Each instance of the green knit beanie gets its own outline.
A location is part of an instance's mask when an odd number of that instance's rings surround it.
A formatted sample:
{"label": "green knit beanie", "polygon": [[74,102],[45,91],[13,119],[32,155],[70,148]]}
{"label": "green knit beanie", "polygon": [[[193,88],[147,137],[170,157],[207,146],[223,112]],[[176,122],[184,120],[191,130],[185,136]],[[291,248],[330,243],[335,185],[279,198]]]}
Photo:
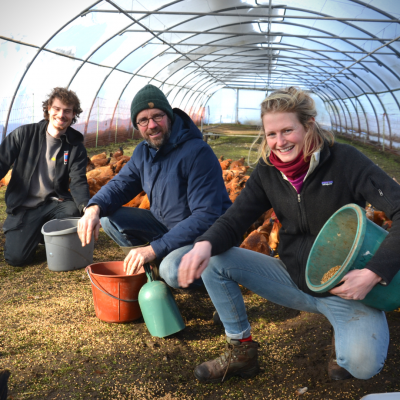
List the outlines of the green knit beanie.
{"label": "green knit beanie", "polygon": [[173,111],[167,99],[162,91],[158,88],[150,84],[148,84],[138,91],[131,103],[131,119],[134,127],[138,129],[136,122],[136,117],[142,110],[156,108],[165,112],[172,122],[173,120]]}

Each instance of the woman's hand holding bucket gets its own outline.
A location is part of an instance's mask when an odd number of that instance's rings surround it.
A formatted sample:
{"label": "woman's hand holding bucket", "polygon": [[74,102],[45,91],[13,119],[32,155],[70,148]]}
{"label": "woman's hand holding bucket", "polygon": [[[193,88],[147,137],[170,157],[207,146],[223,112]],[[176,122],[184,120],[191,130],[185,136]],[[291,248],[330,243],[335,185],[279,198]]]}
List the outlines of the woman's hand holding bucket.
{"label": "woman's hand holding bucket", "polygon": [[98,205],[94,205],[87,208],[86,209],[83,217],[79,220],[78,225],[78,235],[83,247],[90,243],[92,239],[93,234],[96,241],[98,239],[100,227],[101,227],[100,218],[100,208]]}
{"label": "woman's hand holding bucket", "polygon": [[138,273],[145,263],[148,263],[156,259],[156,255],[151,245],[144,247],[139,247],[131,250],[126,257],[124,261],[124,272],[128,275],[133,275]]}
{"label": "woman's hand holding bucket", "polygon": [[382,278],[372,271],[366,268],[362,269],[356,269],[349,272],[342,278],[340,286],[335,287],[329,291],[331,294],[336,295],[344,299],[351,300],[363,300],[366,296],[376,284],[382,280]]}

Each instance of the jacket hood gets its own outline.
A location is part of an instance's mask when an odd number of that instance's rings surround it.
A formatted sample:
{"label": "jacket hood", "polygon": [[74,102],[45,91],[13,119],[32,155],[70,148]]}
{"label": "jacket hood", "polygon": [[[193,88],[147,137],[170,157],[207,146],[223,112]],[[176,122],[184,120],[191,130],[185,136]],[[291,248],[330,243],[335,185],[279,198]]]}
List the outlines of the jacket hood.
{"label": "jacket hood", "polygon": [[[66,129],[65,135],[66,139],[67,143],[68,143],[74,146],[78,145],[79,143],[83,143],[84,139],[83,135],[81,133],[70,126]],[[48,120],[44,119],[38,123],[40,128],[39,128],[42,133],[46,133],[49,122]]]}

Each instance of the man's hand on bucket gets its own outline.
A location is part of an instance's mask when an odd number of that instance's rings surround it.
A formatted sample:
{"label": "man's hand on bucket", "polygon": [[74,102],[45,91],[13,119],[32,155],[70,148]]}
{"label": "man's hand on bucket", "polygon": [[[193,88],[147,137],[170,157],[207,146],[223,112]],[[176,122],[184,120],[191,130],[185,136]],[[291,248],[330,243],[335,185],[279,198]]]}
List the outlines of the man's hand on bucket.
{"label": "man's hand on bucket", "polygon": [[133,275],[138,273],[145,263],[148,263],[156,259],[156,255],[150,244],[149,246],[136,248],[131,250],[126,257],[124,261],[124,270],[127,275]]}
{"label": "man's hand on bucket", "polygon": [[93,235],[96,241],[99,235],[99,231],[101,226],[99,215],[100,217],[100,209],[98,205],[94,205],[87,208],[86,209],[84,214],[82,218],[78,221],[78,235],[83,247],[90,243]]}

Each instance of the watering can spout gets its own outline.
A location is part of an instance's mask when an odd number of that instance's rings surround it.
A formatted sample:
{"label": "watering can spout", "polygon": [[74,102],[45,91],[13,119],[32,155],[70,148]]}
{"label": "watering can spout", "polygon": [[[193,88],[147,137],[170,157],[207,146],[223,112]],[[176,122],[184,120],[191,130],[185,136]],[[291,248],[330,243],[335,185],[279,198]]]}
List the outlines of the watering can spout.
{"label": "watering can spout", "polygon": [[148,280],[148,281],[141,289],[138,296],[140,308],[147,327],[152,336],[161,337],[168,336],[185,328],[185,325],[181,315],[179,309],[171,292],[167,285],[163,282],[153,280],[152,272],[149,264],[145,264],[144,267]]}

